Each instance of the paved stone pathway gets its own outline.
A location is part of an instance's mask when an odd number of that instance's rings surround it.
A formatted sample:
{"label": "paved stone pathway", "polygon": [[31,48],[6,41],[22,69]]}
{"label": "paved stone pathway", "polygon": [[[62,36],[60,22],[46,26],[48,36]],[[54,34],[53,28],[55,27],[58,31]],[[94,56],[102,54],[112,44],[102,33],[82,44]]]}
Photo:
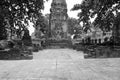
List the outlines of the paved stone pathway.
{"label": "paved stone pathway", "polygon": [[32,60],[17,60],[5,61],[1,60],[0,63],[0,80],[120,80],[120,60],[119,58],[99,59],[84,59],[83,54],[82,52],[78,52],[74,50],[68,49],[46,49],[48,50],[39,51],[41,52],[34,53],[34,59]]}

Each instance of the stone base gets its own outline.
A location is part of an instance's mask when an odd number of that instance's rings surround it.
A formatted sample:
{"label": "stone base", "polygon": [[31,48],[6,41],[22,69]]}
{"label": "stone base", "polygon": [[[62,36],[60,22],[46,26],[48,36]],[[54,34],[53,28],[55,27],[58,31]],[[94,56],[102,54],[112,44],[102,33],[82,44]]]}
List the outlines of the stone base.
{"label": "stone base", "polygon": [[72,43],[71,42],[70,40],[55,40],[49,39],[51,40],[47,40],[47,47],[50,48],[70,48]]}

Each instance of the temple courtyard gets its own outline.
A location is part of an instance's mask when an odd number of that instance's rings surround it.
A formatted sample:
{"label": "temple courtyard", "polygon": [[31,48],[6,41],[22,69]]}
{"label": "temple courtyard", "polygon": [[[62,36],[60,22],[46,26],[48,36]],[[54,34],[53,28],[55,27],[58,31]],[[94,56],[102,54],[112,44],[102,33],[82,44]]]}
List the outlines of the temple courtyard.
{"label": "temple courtyard", "polygon": [[37,52],[33,54],[33,59],[31,60],[0,60],[0,80],[120,80],[120,58],[113,58],[95,59],[84,59],[84,56],[82,52],[73,50],[71,49],[47,49],[45,50],[44,50]]}

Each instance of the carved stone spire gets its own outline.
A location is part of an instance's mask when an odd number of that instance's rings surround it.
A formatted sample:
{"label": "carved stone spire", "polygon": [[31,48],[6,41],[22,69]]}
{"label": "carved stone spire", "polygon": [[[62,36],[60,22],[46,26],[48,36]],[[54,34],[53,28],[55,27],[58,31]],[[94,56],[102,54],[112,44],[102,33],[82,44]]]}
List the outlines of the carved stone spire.
{"label": "carved stone spire", "polygon": [[67,28],[68,30],[67,25],[67,16],[68,18],[67,11],[67,7],[66,0],[53,0],[52,2],[50,12],[51,12],[50,16],[51,14],[50,21],[51,25],[49,26],[51,26],[51,30],[52,32],[51,33],[52,37],[56,37],[54,38],[58,37],[62,39],[62,38],[66,38],[67,36]]}

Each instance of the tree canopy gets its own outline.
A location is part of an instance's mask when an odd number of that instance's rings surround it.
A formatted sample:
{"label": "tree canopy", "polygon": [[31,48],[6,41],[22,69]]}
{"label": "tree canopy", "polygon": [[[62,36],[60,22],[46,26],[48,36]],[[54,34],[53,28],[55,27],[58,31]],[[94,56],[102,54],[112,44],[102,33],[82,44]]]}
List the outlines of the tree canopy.
{"label": "tree canopy", "polygon": [[[41,11],[41,9],[45,8],[44,7],[44,0],[0,0],[0,13],[1,13],[0,15],[1,19],[0,21],[0,25],[3,25],[4,27],[2,29],[4,30],[6,28],[5,25],[4,26],[5,20],[6,18],[8,21],[8,23],[6,23],[7,25],[9,23],[9,28],[11,31],[11,33],[15,33],[17,28],[18,29],[21,31],[22,31],[24,27],[25,29],[27,25],[28,27],[28,22],[30,21],[34,23],[34,25],[39,17],[40,19],[41,14],[42,16]],[[0,33],[1,36],[3,34],[1,33]],[[1,27],[3,26],[0,26],[0,28]]]}
{"label": "tree canopy", "polygon": [[80,10],[80,13],[78,14],[80,23],[82,21],[84,23],[84,27],[86,27],[87,24],[88,26],[91,18],[95,18],[94,23],[93,21],[94,25],[99,25],[99,26],[103,31],[107,31],[111,30],[112,27],[111,27],[113,24],[115,19],[119,12],[120,6],[120,0],[82,0],[84,1],[80,4],[73,5],[75,6],[71,9],[74,10]]}
{"label": "tree canopy", "polygon": [[36,21],[36,25],[35,30],[36,28],[35,34],[36,38],[43,38],[47,37],[48,33],[49,21],[48,22],[49,18],[48,20],[47,16],[40,16],[40,18]]}
{"label": "tree canopy", "polygon": [[78,26],[78,20],[74,18],[68,18],[68,31],[70,34],[74,34],[75,32],[74,31],[77,24]]}

